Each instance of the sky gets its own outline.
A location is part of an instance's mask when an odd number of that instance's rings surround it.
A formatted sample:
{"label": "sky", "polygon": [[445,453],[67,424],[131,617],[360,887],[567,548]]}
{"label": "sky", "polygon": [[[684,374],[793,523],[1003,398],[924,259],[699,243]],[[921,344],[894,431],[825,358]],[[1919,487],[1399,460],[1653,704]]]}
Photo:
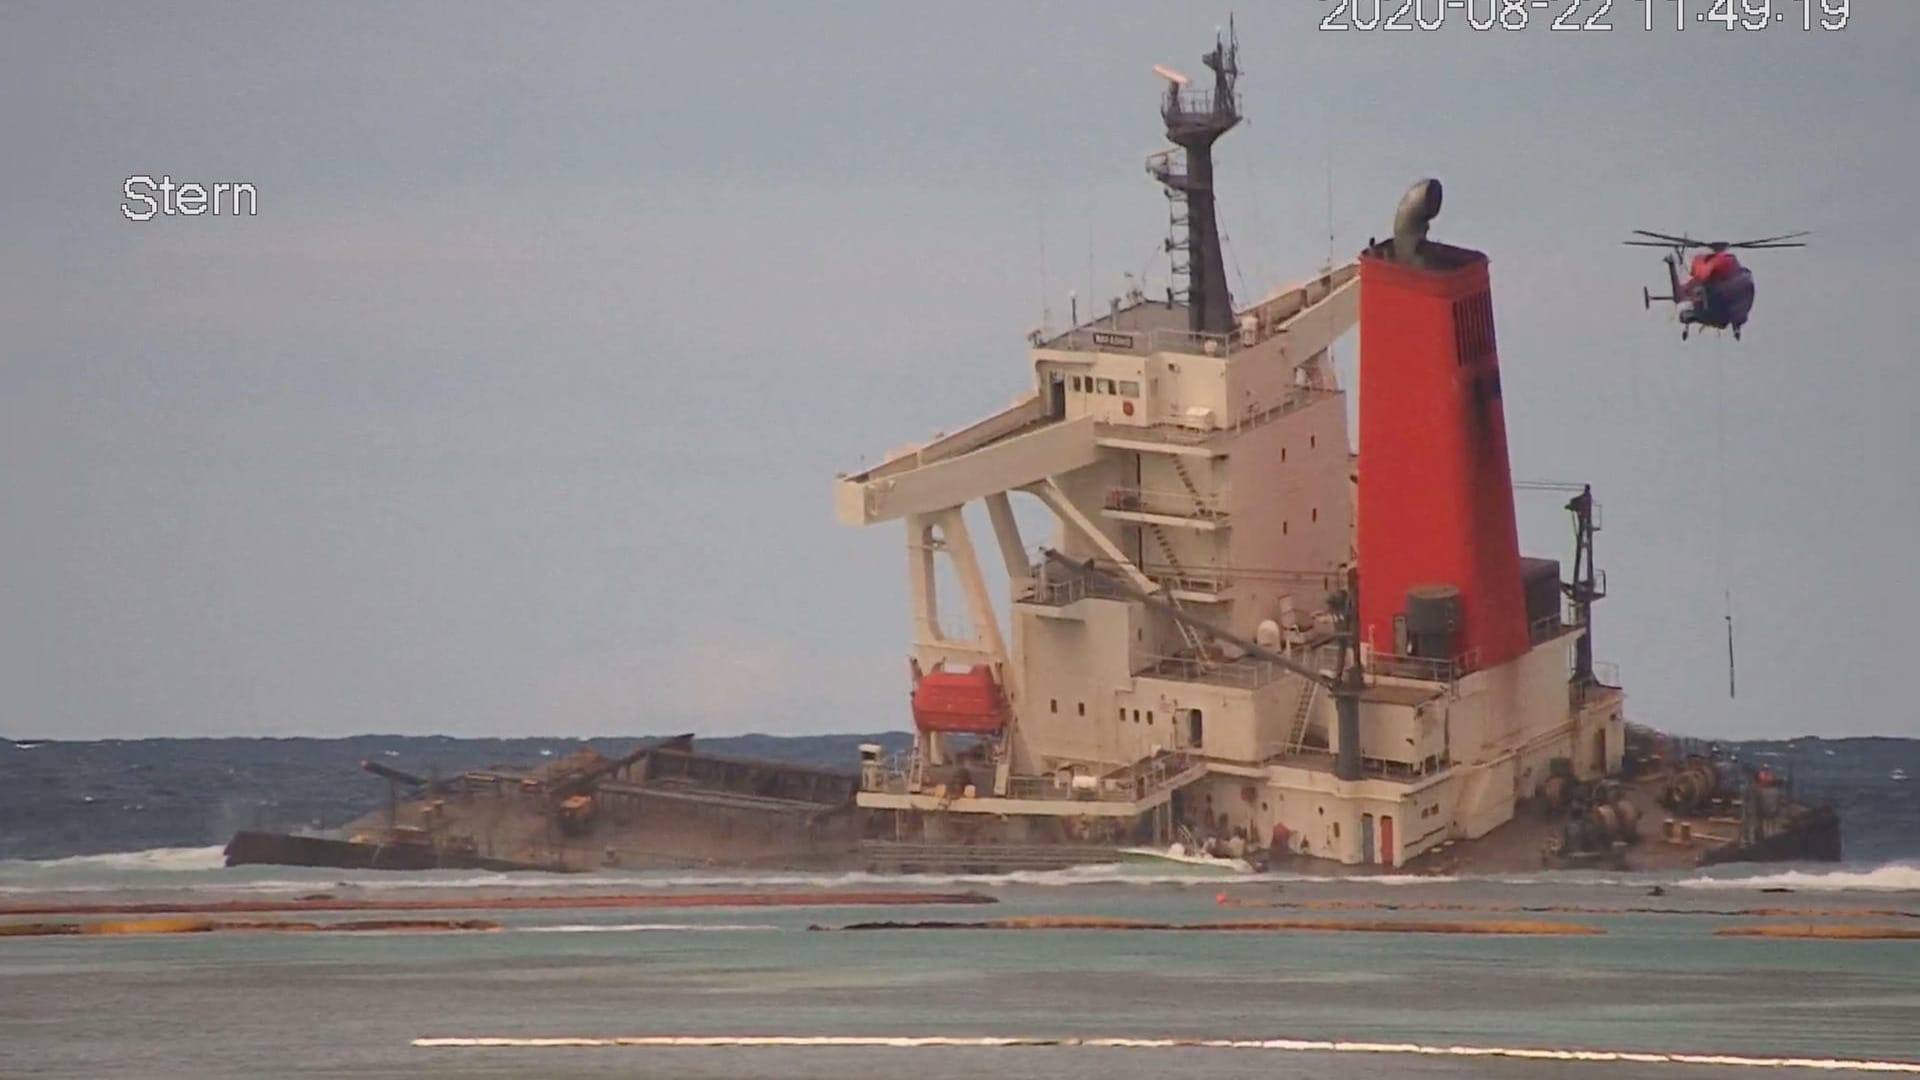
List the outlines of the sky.
{"label": "sky", "polygon": [[[0,735],[81,739],[164,735],[812,733],[905,727],[909,623],[902,527],[844,528],[833,519],[833,476],[999,409],[1029,386],[1024,335],[1070,301],[1118,294],[1127,272],[1164,285],[1165,200],[1141,162],[1162,146],[1153,63],[1195,71],[1227,9],[1175,3],[742,3],[718,4],[0,5]],[[1920,594],[1911,548],[1920,532],[1920,370],[1910,320],[1920,288],[1911,182],[1920,171],[1920,4],[1856,0],[1844,31],[1641,30],[1638,0],[1614,4],[1615,32],[1478,31],[1322,32],[1333,3],[1286,0],[1238,12],[1246,122],[1219,145],[1219,198],[1236,298],[1251,300],[1387,233],[1399,194],[1426,175],[1447,185],[1434,237],[1490,253],[1515,478],[1591,482],[1604,509],[1596,655],[1619,666],[1635,721],[1710,736],[1920,734],[1903,682]],[[1664,279],[1657,252],[1620,246],[1635,227],[1735,239],[1813,229],[1814,247],[1755,255],[1759,302],[1745,338],[1681,341],[1669,315],[1633,302]],[[257,215],[126,220],[122,182],[158,174],[255,185]],[[1523,546],[1570,562],[1572,535],[1559,499],[1520,495]],[[1739,693],[1727,696],[1726,616],[1736,619]],[[1351,385],[1358,341],[1338,352]]]}

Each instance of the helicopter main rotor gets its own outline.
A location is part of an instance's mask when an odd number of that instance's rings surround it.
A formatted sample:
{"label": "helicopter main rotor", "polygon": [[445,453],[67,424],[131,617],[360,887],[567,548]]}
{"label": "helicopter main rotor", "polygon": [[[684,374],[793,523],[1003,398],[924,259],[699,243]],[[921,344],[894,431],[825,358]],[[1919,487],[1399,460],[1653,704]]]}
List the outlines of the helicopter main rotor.
{"label": "helicopter main rotor", "polygon": [[1679,252],[1695,249],[1706,249],[1717,253],[1729,250],[1764,250],[1807,247],[1801,238],[1812,236],[1811,232],[1801,232],[1753,240],[1736,242],[1720,241],[1700,241],[1684,235],[1679,236],[1642,230],[1633,230],[1634,235],[1646,239],[1632,239],[1622,242],[1627,246],[1664,248]]}

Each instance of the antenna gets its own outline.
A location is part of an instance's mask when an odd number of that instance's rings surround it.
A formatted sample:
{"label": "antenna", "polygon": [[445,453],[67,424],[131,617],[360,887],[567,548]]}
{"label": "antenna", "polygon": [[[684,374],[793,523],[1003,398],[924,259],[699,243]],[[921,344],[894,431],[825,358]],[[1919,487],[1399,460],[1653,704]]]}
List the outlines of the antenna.
{"label": "antenna", "polygon": [[1153,69],[1154,73],[1176,86],[1183,87],[1190,83],[1190,79],[1185,75],[1164,65],[1154,64]]}
{"label": "antenna", "polygon": [[1333,137],[1332,128],[1329,123],[1326,156],[1326,221],[1328,232],[1328,245],[1326,262],[1323,267],[1323,274],[1330,273],[1334,265],[1335,245],[1334,218],[1333,147]]}
{"label": "antenna", "polygon": [[1039,264],[1041,298],[1042,298],[1041,329],[1043,337],[1050,331],[1051,313],[1049,299],[1049,287],[1047,271],[1045,222],[1046,218],[1044,205],[1040,205],[1038,216]]}
{"label": "antenna", "polygon": [[1727,632],[1727,636],[1729,671],[1729,699],[1736,699],[1733,614],[1731,610],[1730,589],[1725,593],[1726,611],[1725,620]]}

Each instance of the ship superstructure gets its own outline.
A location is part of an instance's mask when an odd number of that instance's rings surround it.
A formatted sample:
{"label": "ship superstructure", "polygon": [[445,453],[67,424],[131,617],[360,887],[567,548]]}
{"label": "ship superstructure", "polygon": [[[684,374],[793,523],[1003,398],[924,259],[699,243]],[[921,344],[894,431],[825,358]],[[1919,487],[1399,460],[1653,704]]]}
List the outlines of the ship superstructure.
{"label": "ship superstructure", "polygon": [[[858,803],[892,824],[883,834],[915,842],[1167,842],[1184,830],[1346,863],[1400,864],[1451,840],[1486,835],[1558,770],[1589,779],[1617,768],[1624,743],[1620,692],[1596,679],[1586,636],[1597,588],[1590,568],[1591,494],[1574,497],[1586,572],[1563,584],[1558,561],[1521,559],[1516,538],[1487,257],[1425,237],[1441,197],[1437,181],[1418,184],[1402,205],[1392,238],[1300,285],[1237,308],[1225,287],[1211,148],[1239,119],[1237,48],[1229,37],[1204,58],[1215,85],[1195,92],[1174,72],[1160,108],[1172,149],[1147,163],[1170,197],[1177,287],[1157,298],[1130,291],[1093,319],[1031,341],[1032,388],[1006,410],[836,482],[838,518],[853,525],[905,522],[911,587],[914,754],[902,762],[866,761]],[[1330,349],[1360,328],[1360,441],[1356,456]],[[1015,492],[1038,499],[1058,524],[1047,555],[1030,549],[1011,508]],[[966,609],[964,638],[941,620],[935,567],[947,558]],[[1002,632],[979,561],[999,556],[1011,585],[1008,631]],[[993,537],[976,542],[962,511],[983,502]]]}

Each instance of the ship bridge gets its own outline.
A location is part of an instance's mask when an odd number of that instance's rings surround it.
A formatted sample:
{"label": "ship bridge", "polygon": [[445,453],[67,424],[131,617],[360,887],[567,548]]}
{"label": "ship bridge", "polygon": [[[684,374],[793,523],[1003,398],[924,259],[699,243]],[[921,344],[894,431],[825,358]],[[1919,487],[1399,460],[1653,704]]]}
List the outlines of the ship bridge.
{"label": "ship bridge", "polygon": [[[1188,330],[1184,307],[1137,298],[1125,307],[1116,302],[1110,314],[1035,343],[1031,352],[1037,386],[1004,409],[960,430],[896,452],[871,469],[836,477],[836,515],[842,524],[868,525],[942,511],[1037,484],[1096,462],[1102,447],[1133,449],[1136,442],[1190,448],[1167,451],[1215,457],[1217,438],[1306,400],[1339,392],[1326,351],[1357,322],[1357,266],[1354,262],[1279,293],[1241,315],[1240,333],[1212,334]],[[1178,377],[1182,361],[1224,385],[1226,368],[1234,358],[1256,353],[1270,365],[1284,367],[1290,376],[1280,392],[1235,416],[1194,380],[1167,379],[1164,390],[1156,380],[1160,369]]]}
{"label": "ship bridge", "polygon": [[[1094,595],[1050,579],[1031,563],[1010,503],[1013,492],[1032,494],[1056,518],[1055,548],[1109,565],[1141,589],[1183,603],[1210,605],[1224,617],[1243,600],[1245,630],[1280,610],[1272,582],[1241,588],[1232,569],[1295,557],[1316,582],[1333,580],[1350,554],[1351,500],[1344,404],[1330,358],[1330,346],[1358,322],[1358,263],[1335,268],[1240,311],[1232,334],[1192,330],[1185,305],[1133,295],[1113,302],[1104,316],[1029,342],[1033,387],[1004,410],[836,480],[836,516],[846,525],[905,521],[915,633],[912,654],[921,763],[933,767],[948,759],[945,736],[983,736],[994,745],[994,794],[1018,788],[1017,778],[1069,767],[1097,774],[1175,749],[1172,716],[1156,717],[1154,738],[1130,736],[1103,750],[1045,733],[1067,699],[1076,719],[1093,707],[1108,724],[1135,672],[1178,669],[1189,660],[1211,665],[1197,636],[1122,599]],[[999,626],[963,510],[984,501],[999,557],[1014,592],[1011,633]],[[941,625],[935,570],[944,554],[961,589],[972,637],[956,638]],[[1261,474],[1285,460],[1299,463],[1299,521],[1278,514]],[[1302,617],[1318,606],[1324,589],[1300,595]],[[1289,437],[1283,420],[1311,413],[1316,417]],[[1113,635],[1133,638],[1136,649],[1114,648]],[[1247,480],[1232,485],[1229,468],[1241,468]]]}

